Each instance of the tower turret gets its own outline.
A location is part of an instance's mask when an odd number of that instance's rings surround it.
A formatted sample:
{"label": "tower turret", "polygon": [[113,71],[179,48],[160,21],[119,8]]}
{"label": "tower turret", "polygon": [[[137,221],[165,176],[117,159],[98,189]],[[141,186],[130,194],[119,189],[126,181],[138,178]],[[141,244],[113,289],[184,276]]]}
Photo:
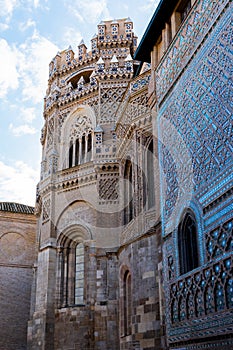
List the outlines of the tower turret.
{"label": "tower turret", "polygon": [[86,55],[87,51],[87,47],[84,42],[84,40],[81,40],[80,44],[78,46],[78,56],[80,61],[84,59]]}

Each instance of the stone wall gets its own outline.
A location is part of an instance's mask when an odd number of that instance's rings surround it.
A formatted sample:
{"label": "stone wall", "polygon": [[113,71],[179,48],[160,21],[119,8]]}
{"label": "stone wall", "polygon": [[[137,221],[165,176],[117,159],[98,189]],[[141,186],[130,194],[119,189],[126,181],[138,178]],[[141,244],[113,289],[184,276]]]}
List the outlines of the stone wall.
{"label": "stone wall", "polygon": [[[123,329],[120,330],[121,334],[121,350],[140,349],[145,349],[150,350],[155,349],[162,349],[163,341],[161,336],[162,332],[163,315],[161,313],[160,303],[162,297],[161,282],[158,272],[159,263],[162,259],[160,241],[160,229],[156,230],[149,236],[145,236],[123,248],[119,254],[120,274],[120,278],[123,278],[124,271],[129,270],[132,277],[132,290],[131,331],[129,335],[125,334]],[[124,313],[121,306],[123,303],[123,287],[121,287],[120,294],[120,301],[121,315]],[[124,327],[120,318],[121,328]],[[122,286],[121,280],[120,285]]]}
{"label": "stone wall", "polygon": [[57,308],[55,312],[55,349],[59,350],[78,349],[115,350],[119,349],[118,338],[118,263],[116,253],[108,253],[103,249],[97,249],[93,248],[86,248],[86,261],[85,272],[86,276],[85,283],[85,291],[84,304],[78,306]]}

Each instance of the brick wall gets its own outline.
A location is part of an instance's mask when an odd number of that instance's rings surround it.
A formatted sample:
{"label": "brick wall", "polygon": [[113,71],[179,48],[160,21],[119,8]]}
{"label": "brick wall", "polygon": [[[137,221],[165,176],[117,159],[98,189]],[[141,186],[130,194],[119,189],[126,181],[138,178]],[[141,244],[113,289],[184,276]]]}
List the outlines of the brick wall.
{"label": "brick wall", "polygon": [[0,291],[0,350],[23,350],[27,348],[26,344],[27,340],[27,324],[29,317],[31,293],[31,288],[33,276],[32,266],[34,262],[35,250],[35,233],[36,229],[35,218],[33,215],[16,213],[0,212]]}

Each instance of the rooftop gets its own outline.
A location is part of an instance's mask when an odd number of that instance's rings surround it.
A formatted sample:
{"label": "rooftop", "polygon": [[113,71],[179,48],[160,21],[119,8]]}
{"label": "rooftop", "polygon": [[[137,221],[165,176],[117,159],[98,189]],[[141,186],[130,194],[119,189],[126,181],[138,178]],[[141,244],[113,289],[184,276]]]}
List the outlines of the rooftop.
{"label": "rooftop", "polygon": [[11,202],[0,202],[0,211],[10,212],[17,213],[30,214],[34,214],[34,207],[29,206],[22,204]]}

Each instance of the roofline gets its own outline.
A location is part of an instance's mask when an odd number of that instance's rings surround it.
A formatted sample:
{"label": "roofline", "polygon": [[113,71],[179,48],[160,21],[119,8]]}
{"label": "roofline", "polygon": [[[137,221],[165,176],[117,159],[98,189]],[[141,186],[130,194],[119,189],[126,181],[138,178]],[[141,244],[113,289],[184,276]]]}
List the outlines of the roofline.
{"label": "roofline", "polygon": [[134,59],[141,61],[151,63],[151,57],[150,55],[154,45],[160,35],[165,23],[167,22],[171,15],[174,9],[178,2],[178,0],[161,0],[158,5],[148,25],[144,34],[134,55]]}
{"label": "roofline", "polygon": [[18,203],[12,202],[0,202],[0,212],[9,212],[25,214],[34,214],[34,207]]}

